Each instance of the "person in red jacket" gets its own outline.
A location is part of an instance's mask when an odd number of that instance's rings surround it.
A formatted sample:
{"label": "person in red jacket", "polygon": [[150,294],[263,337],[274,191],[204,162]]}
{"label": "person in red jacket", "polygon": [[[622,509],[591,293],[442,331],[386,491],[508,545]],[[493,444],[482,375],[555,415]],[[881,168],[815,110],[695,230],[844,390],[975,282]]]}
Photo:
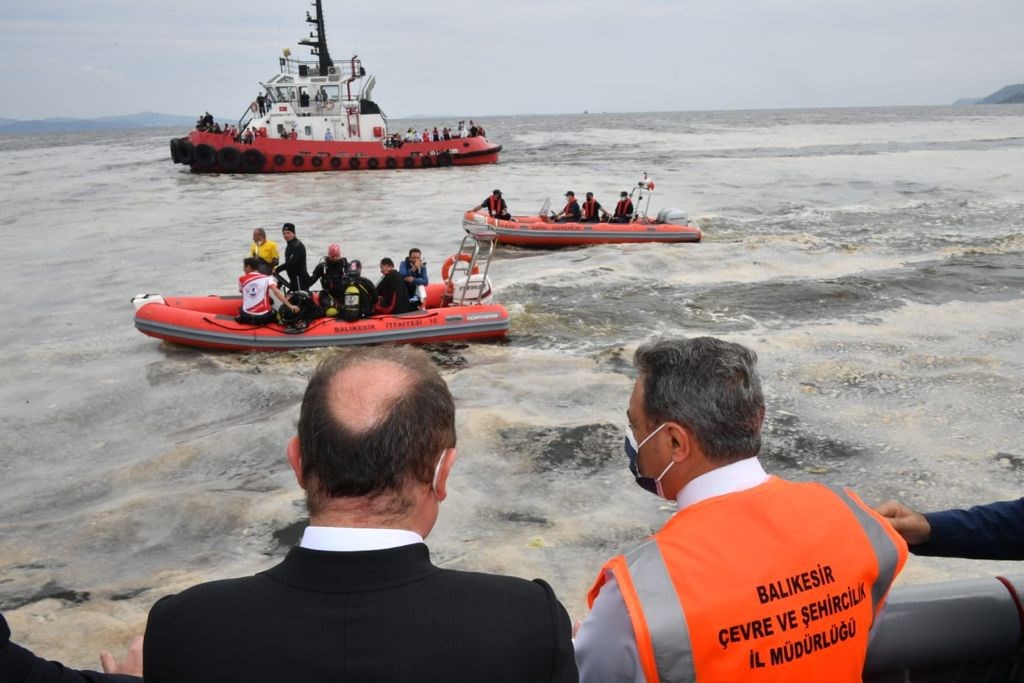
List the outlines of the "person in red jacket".
{"label": "person in red jacket", "polygon": [[566,204],[562,211],[551,218],[557,222],[579,222],[582,214],[579,204],[575,197],[574,191],[570,190],[565,193]]}
{"label": "person in red jacket", "polygon": [[499,189],[494,189],[491,195],[485,198],[478,206],[474,207],[473,211],[478,211],[486,207],[491,217],[503,220],[512,220],[506,203],[502,196],[502,191]]}
{"label": "person in red jacket", "polygon": [[582,217],[581,222],[589,223],[600,222],[600,213],[607,219],[610,215],[594,197],[593,192],[587,192],[585,200],[581,208],[582,212]]}
{"label": "person in red jacket", "polygon": [[627,192],[623,191],[620,194],[620,199],[616,206],[614,214],[608,221],[612,223],[628,223],[632,222],[634,214],[634,209],[633,204]]}

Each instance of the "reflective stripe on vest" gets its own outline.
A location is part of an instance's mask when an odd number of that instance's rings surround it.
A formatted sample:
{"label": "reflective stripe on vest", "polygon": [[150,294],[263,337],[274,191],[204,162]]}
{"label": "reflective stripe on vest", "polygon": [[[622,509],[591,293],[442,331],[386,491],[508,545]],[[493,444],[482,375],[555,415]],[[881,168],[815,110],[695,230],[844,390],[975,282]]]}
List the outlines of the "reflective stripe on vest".
{"label": "reflective stripe on vest", "polygon": [[874,550],[879,563],[878,572],[878,577],[872,588],[872,613],[877,617],[879,609],[901,565],[899,561],[899,552],[891,537],[872,515],[853,497],[850,491],[833,485],[825,485],[831,490],[848,506],[867,536]]}
{"label": "reflective stripe on vest", "polygon": [[[652,656],[656,669],[654,678],[645,670],[649,681],[695,681],[695,672],[686,619],[660,550],[653,539],[626,554],[626,562],[633,577],[638,577],[635,582],[628,579],[628,588],[618,581],[624,596],[627,589],[634,593],[642,613],[638,615],[645,620],[653,652],[647,655]],[[673,637],[663,637],[669,633]]]}

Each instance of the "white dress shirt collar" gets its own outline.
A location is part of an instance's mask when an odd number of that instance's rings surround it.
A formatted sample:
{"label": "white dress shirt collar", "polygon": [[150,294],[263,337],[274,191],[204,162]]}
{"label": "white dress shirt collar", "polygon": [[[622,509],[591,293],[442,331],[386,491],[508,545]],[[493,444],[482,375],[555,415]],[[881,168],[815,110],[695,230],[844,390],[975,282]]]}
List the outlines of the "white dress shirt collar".
{"label": "white dress shirt collar", "polygon": [[755,456],[718,468],[697,477],[684,486],[677,495],[676,501],[680,510],[709,498],[752,488],[765,482],[769,477]]}
{"label": "white dress shirt collar", "polygon": [[314,550],[342,552],[380,550],[425,542],[423,538],[416,532],[398,529],[356,528],[309,526],[304,531],[299,547]]}

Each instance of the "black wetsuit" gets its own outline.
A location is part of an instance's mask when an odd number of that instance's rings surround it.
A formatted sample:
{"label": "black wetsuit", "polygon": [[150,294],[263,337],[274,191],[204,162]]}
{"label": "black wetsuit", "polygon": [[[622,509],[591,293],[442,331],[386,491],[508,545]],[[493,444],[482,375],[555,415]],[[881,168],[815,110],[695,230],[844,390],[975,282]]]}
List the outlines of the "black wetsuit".
{"label": "black wetsuit", "polygon": [[283,272],[287,274],[290,289],[308,290],[312,283],[306,266],[306,250],[303,243],[296,237],[287,243],[284,262],[276,268],[276,272]]}
{"label": "black wetsuit", "polygon": [[385,275],[376,286],[378,298],[377,313],[387,313],[396,314],[409,312],[411,309],[405,281],[398,270],[394,269]]}
{"label": "black wetsuit", "polygon": [[310,278],[309,283],[310,289],[317,281],[321,281],[323,290],[331,294],[337,303],[342,301],[344,287],[344,283],[347,277],[349,268],[347,259],[341,258],[335,262],[327,259],[322,260],[315,268]]}

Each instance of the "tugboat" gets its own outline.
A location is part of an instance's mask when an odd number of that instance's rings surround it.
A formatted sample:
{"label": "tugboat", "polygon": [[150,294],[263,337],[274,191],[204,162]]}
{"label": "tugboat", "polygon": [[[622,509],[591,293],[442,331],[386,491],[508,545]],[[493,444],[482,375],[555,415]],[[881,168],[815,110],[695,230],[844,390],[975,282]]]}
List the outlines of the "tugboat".
{"label": "tugboat", "polygon": [[482,134],[461,137],[454,130],[450,139],[419,141],[388,133],[387,117],[371,96],[376,78],[368,75],[357,55],[337,64],[332,60],[327,45],[321,0],[314,0],[315,15],[305,14],[311,29],[310,36],[298,43],[311,48],[315,61],[293,59],[287,47],[279,59],[280,73],[260,84],[262,90],[257,100],[248,105],[236,126],[229,126],[226,133],[214,127],[212,117],[206,114],[188,136],[170,139],[171,161],[189,166],[193,172],[263,173],[426,168],[495,163],[502,147],[488,141]]}

